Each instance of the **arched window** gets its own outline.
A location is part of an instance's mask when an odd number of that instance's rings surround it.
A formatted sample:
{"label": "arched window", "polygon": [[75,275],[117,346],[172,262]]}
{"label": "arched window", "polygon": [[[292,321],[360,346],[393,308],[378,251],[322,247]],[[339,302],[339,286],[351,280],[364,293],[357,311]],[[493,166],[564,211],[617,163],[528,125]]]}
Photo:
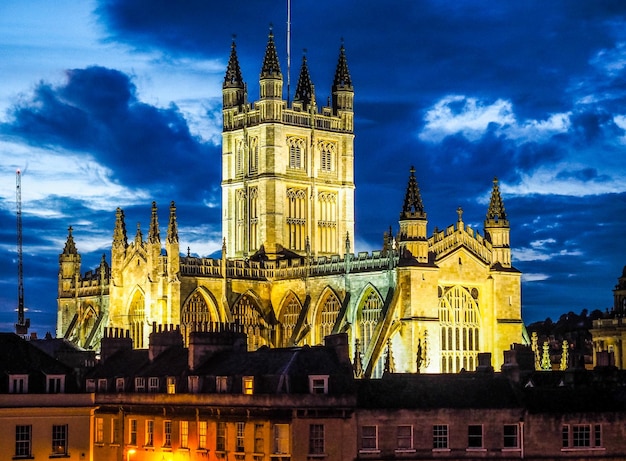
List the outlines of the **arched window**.
{"label": "arched window", "polygon": [[185,345],[189,345],[189,334],[194,331],[203,330],[205,329],[200,326],[209,324],[212,321],[209,309],[204,297],[200,293],[196,291],[189,297],[183,306],[181,318],[182,332],[185,343]]}
{"label": "arched window", "polygon": [[250,173],[255,173],[258,171],[259,157],[259,146],[258,137],[250,137],[249,139],[250,159],[250,163],[249,167],[250,169]]}
{"label": "arched window", "polygon": [[460,286],[440,287],[439,310],[439,319],[441,327],[441,336],[442,372],[458,372],[463,368],[469,371],[474,370],[477,360],[477,355],[479,351],[479,309],[476,300],[478,293],[474,288],[472,295],[469,290]]}
{"label": "arched window", "polygon": [[320,153],[320,171],[328,173],[334,171],[334,162],[336,149],[336,145],[337,144],[325,141],[321,141],[318,146]]}
{"label": "arched window", "polygon": [[233,308],[233,317],[235,322],[242,326],[244,331],[247,335],[248,346],[248,350],[252,351],[256,350],[263,345],[267,344],[267,335],[268,325],[258,311],[252,299],[248,296],[244,294]]}
{"label": "arched window", "polygon": [[[381,317],[383,302],[381,297],[374,290],[370,290],[363,303],[358,318],[357,328],[363,351],[366,352],[370,346],[377,325]],[[377,378],[382,376],[383,368],[384,364],[383,357],[378,355],[372,355],[370,360],[375,360],[376,364],[373,369],[372,377]]]}
{"label": "arched window", "polygon": [[318,216],[319,218],[317,222],[318,248],[321,253],[329,253],[333,254],[337,252],[337,214],[336,210],[337,206],[337,194],[330,192],[320,192],[318,195]]}
{"label": "arched window", "polygon": [[280,323],[279,329],[280,333],[279,343],[281,347],[286,347],[290,346],[289,342],[293,334],[302,308],[296,296],[292,294],[282,309],[279,321]]}
{"label": "arched window", "polygon": [[133,341],[133,348],[144,348],[144,328],[146,324],[145,308],[144,303],[145,305],[144,297],[141,291],[137,290],[132,299],[129,310],[129,324],[130,334]]}
{"label": "arched window", "polygon": [[322,344],[325,337],[331,334],[337,320],[340,308],[340,304],[339,300],[335,294],[330,291],[322,303],[318,313],[315,324],[318,331],[317,337],[318,343]]}
{"label": "arched window", "polygon": [[307,194],[306,190],[300,189],[289,189],[287,192],[287,217],[286,221],[289,243],[289,248],[293,250],[299,250],[301,251],[305,249],[306,233],[307,205]]}
{"label": "arched window", "polygon": [[305,146],[306,144],[304,138],[291,137],[287,139],[287,143],[289,147],[289,168],[301,170],[305,169]]}

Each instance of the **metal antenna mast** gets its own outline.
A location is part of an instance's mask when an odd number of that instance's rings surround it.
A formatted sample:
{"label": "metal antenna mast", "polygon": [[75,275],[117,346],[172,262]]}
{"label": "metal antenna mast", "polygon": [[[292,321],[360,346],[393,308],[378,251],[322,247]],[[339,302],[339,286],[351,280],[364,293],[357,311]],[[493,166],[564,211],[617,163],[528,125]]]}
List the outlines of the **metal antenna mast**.
{"label": "metal antenna mast", "polygon": [[22,238],[22,216],[21,193],[21,174],[20,170],[17,170],[16,175],[16,199],[17,221],[17,242],[18,264],[18,319],[15,326],[17,335],[26,335],[30,324],[30,320],[26,319],[25,320],[23,272],[23,261]]}

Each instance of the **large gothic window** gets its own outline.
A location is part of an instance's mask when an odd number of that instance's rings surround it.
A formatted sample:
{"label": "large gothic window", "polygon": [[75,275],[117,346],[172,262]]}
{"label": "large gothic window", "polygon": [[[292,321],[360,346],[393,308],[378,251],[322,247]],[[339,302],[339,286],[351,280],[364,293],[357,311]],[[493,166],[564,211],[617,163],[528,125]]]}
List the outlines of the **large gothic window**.
{"label": "large gothic window", "polygon": [[337,203],[337,194],[330,192],[320,192],[318,196],[319,212],[319,218],[317,223],[318,227],[318,247],[320,252],[333,254],[337,252],[336,244],[337,240],[337,218],[336,213]]}
{"label": "large gothic window", "polygon": [[258,223],[259,219],[258,214],[258,187],[251,187],[249,190],[249,202],[250,218],[249,241],[249,250],[253,252],[257,250],[259,246],[258,241]]}
{"label": "large gothic window", "polygon": [[318,332],[318,343],[323,343],[325,337],[331,334],[336,322],[341,306],[338,298],[334,293],[330,292],[324,299],[318,312],[315,325]]}
{"label": "large gothic window", "polygon": [[204,298],[200,293],[196,291],[188,298],[183,307],[181,317],[182,331],[185,343],[187,346],[189,343],[189,334],[194,331],[203,330],[202,325],[208,325],[211,321],[211,315],[207,304]]}
{"label": "large gothic window", "polygon": [[307,195],[306,190],[300,189],[289,189],[287,192],[287,217],[286,221],[289,243],[289,248],[293,250],[305,250],[306,230],[307,202]]}
{"label": "large gothic window", "polygon": [[463,369],[473,372],[477,365],[477,357],[480,349],[479,330],[479,311],[477,302],[478,292],[475,288],[471,293],[466,288],[458,286],[440,288],[439,311],[439,317],[441,328],[441,372],[455,373]]}
{"label": "large gothic window", "polygon": [[236,225],[235,242],[236,240],[235,251],[241,252],[245,250],[246,219],[247,197],[244,189],[239,189],[235,191],[236,197],[235,199],[236,203],[236,217],[235,215]]}
{"label": "large gothic window", "polygon": [[145,307],[144,308],[145,302],[143,294],[137,289],[132,299],[129,310],[129,322],[130,334],[133,341],[133,348],[144,348],[144,328],[146,324]]}
{"label": "large gothic window", "polygon": [[334,162],[336,147],[334,143],[323,141],[319,143],[320,159],[320,167],[321,171],[328,173],[333,171],[334,167]]}
{"label": "large gothic window", "polygon": [[244,173],[244,144],[243,140],[238,139],[240,140],[236,140],[235,157],[235,172],[238,176]]}
{"label": "large gothic window", "polygon": [[233,312],[234,321],[243,327],[244,332],[247,334],[248,350],[252,351],[256,350],[263,345],[267,344],[267,335],[268,325],[258,311],[252,299],[248,295],[243,295],[234,307]]}
{"label": "large gothic window", "polygon": [[282,347],[286,347],[290,346],[289,341],[293,334],[302,308],[296,296],[292,294],[290,295],[281,312],[281,315],[279,320],[280,324],[279,328],[280,334],[279,343]]}
{"label": "large gothic window", "polygon": [[[358,320],[357,328],[363,352],[366,354],[374,337],[374,333],[379,320],[381,319],[383,303],[382,299],[375,290],[370,290],[363,303]],[[373,352],[369,360],[375,360],[376,364],[373,369],[372,377],[377,378],[382,376],[383,370],[383,358],[378,353]]]}
{"label": "large gothic window", "polygon": [[235,215],[236,225],[235,241],[236,243],[235,250],[239,252],[254,251],[258,249],[258,187],[251,187],[246,190],[242,189],[236,190],[236,217]]}

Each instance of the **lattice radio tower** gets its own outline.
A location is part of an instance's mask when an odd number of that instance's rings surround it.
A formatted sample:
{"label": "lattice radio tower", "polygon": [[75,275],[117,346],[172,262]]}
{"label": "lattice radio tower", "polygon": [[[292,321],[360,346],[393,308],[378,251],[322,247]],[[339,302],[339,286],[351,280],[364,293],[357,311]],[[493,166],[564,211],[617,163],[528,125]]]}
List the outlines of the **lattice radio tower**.
{"label": "lattice radio tower", "polygon": [[21,174],[20,170],[17,170],[16,175],[16,197],[17,231],[18,274],[18,319],[15,328],[16,334],[21,335],[27,335],[30,324],[30,320],[25,318],[24,295],[23,272],[23,261],[22,238],[22,216],[21,193]]}

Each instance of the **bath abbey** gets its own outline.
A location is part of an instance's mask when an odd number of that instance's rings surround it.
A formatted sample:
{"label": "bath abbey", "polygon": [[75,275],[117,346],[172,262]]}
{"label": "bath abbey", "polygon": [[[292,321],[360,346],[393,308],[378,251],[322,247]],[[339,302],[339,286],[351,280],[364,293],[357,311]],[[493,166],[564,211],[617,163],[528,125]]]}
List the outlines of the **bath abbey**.
{"label": "bath abbey", "polygon": [[428,232],[427,214],[418,185],[419,169],[407,165],[404,202],[398,204],[398,228],[386,231],[380,250],[354,253],[354,163],[354,92],[345,49],[341,46],[327,106],[318,104],[305,57],[302,62],[294,98],[284,100],[284,81],[273,36],[270,32],[261,66],[258,101],[250,102],[233,42],[223,84],[222,179],[222,250],[219,258],[196,257],[180,251],[176,203],[169,204],[169,218],[163,234],[157,218],[157,204],[153,203],[146,235],[138,228],[129,240],[123,209],[117,208],[109,263],[105,255],[97,269],[81,274],[81,258],[71,228],[59,260],[57,338],[65,338],[86,349],[98,350],[105,330],[131,336],[135,348],[147,348],[151,331],[179,329],[186,343],[191,332],[218,330],[235,323],[247,334],[248,349],[319,345],[327,335],[346,332],[356,377],[378,377],[386,370],[402,373],[449,373],[477,369],[479,352],[491,352],[496,369],[501,367],[503,352],[522,340],[521,273],[511,265],[510,226],[497,179],[485,178],[491,193],[481,232],[465,224],[461,208],[456,223]]}

